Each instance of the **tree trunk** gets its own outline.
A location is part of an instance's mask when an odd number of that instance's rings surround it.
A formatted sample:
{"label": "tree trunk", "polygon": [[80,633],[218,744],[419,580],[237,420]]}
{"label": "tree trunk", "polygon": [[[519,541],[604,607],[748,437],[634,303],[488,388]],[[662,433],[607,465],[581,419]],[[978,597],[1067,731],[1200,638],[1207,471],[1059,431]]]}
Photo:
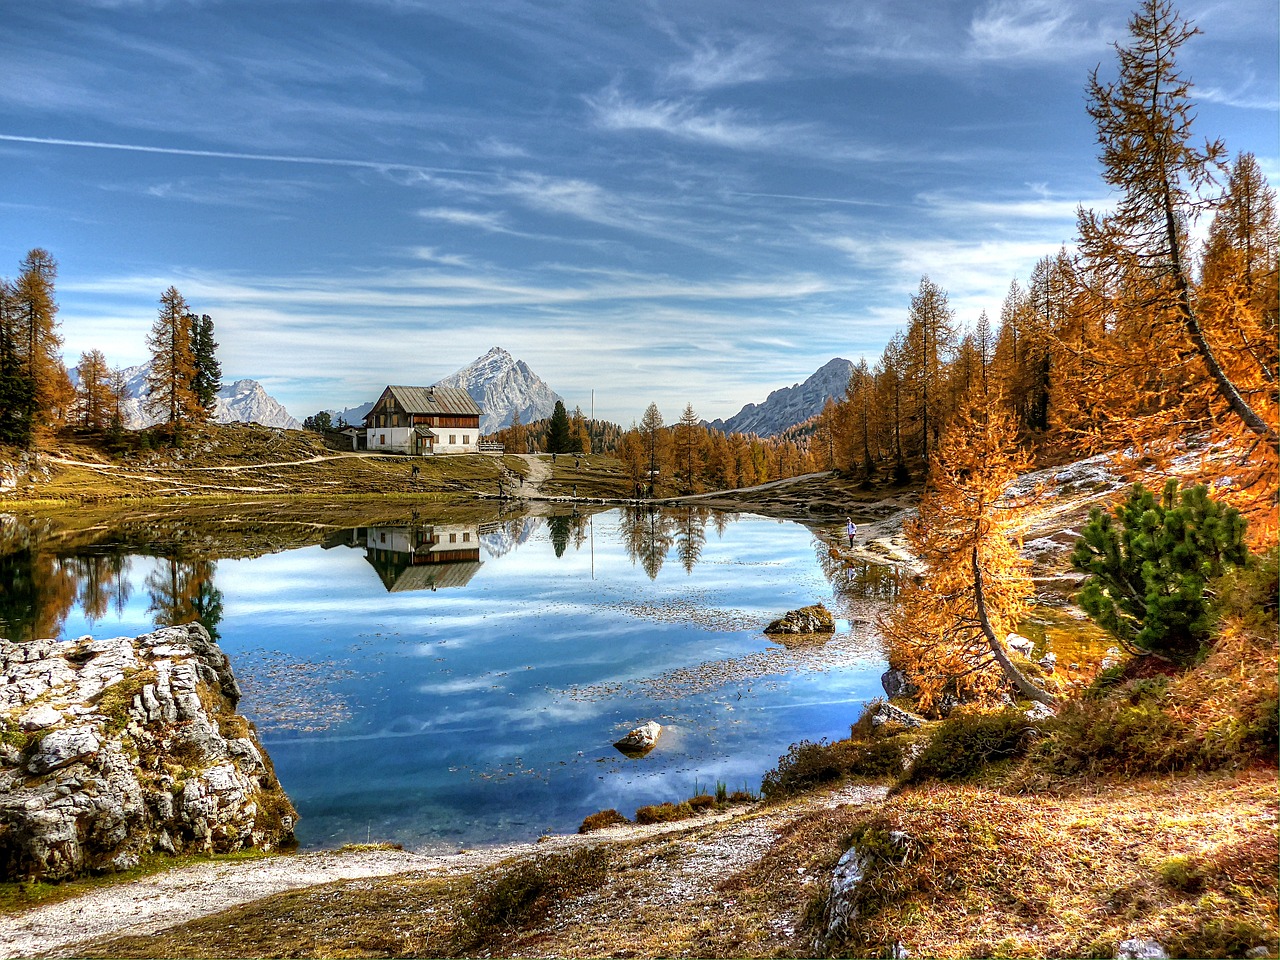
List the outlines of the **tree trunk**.
{"label": "tree trunk", "polygon": [[976,545],[972,551],[972,565],[975,587],[976,607],[980,625],[995,658],[1005,675],[1027,699],[1052,707],[1058,702],[1056,697],[1032,683],[1011,661],[995,634],[988,617],[985,604],[981,570],[978,561],[978,553]]}

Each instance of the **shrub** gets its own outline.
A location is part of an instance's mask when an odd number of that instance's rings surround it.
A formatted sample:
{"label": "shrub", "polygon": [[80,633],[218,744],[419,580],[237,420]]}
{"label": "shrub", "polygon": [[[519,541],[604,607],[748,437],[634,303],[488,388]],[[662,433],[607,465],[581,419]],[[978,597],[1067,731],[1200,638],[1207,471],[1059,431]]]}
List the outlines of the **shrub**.
{"label": "shrub", "polygon": [[614,826],[628,824],[632,822],[615,809],[610,808],[588,815],[583,821],[579,828],[578,833],[583,834]]}
{"label": "shrub", "polygon": [[1246,522],[1239,512],[1211,499],[1204,484],[1180,491],[1176,479],[1168,480],[1160,502],[1140,484],[1135,485],[1126,501],[1114,509],[1115,519],[1095,507],[1070,559],[1074,568],[1088,575],[1079,595],[1080,606],[1118,639],[1140,650],[1184,661],[1193,659],[1208,638],[1214,619],[1206,589],[1209,581],[1248,561],[1249,555],[1243,539]]}
{"label": "shrub", "polygon": [[676,804],[665,802],[660,804],[643,806],[636,810],[635,823],[643,825],[671,822],[687,819],[697,814],[687,802]]}
{"label": "shrub", "polygon": [[478,945],[496,941],[505,933],[549,913],[556,903],[600,886],[608,879],[609,860],[607,852],[597,847],[543,858],[523,861],[478,884],[460,914],[458,953],[469,953]]}
{"label": "shrub", "polygon": [[928,779],[957,780],[972,776],[991,763],[1012,758],[1025,752],[1033,737],[1036,726],[1020,710],[1007,710],[994,713],[954,714],[937,726],[928,744],[911,765],[906,782],[917,783]]}
{"label": "shrub", "polygon": [[807,740],[793,744],[774,769],[765,773],[760,791],[767,800],[774,800],[801,793],[821,785],[854,776],[879,778],[895,776],[903,770],[906,738],[890,737],[868,741],[844,740],[831,743],[824,740],[816,743]]}

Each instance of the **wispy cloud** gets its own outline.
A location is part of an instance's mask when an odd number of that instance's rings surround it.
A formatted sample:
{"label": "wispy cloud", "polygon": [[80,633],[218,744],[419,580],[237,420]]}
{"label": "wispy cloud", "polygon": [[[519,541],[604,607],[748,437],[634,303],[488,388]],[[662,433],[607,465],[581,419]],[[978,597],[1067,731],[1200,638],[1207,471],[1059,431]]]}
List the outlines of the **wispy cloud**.
{"label": "wispy cloud", "polygon": [[992,0],[975,13],[969,27],[970,44],[966,52],[968,58],[983,61],[1042,62],[1079,59],[1083,54],[1104,52],[1115,35],[1110,26],[1105,32],[1098,24],[1082,20],[1073,9],[1057,0]]}
{"label": "wispy cloud", "polygon": [[702,90],[751,83],[773,78],[783,72],[774,59],[775,53],[771,45],[760,39],[747,39],[724,49],[704,40],[686,61],[670,66],[667,71],[667,78],[679,84]]}
{"label": "wispy cloud", "polygon": [[812,130],[809,124],[788,123],[762,123],[746,117],[741,111],[731,108],[704,109],[696,102],[684,100],[664,100],[642,103],[625,98],[616,87],[610,87],[597,96],[585,98],[594,113],[596,125],[602,129],[617,131],[652,131],[680,139],[739,150],[772,149],[795,142],[797,137],[811,138]]}

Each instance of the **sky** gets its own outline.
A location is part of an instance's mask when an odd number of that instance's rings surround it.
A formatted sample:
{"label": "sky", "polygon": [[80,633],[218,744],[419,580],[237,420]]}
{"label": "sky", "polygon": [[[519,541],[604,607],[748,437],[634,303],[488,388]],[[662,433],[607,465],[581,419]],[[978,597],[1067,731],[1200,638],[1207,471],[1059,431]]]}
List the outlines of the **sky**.
{"label": "sky", "polygon": [[[1091,70],[1114,77],[1114,42],[1125,38],[1130,5],[1112,0],[631,0],[62,0],[5,4],[0,42],[0,276],[14,277],[28,249],[44,246],[60,261],[57,290],[67,366],[97,348],[114,367],[142,363],[163,290],[175,285],[195,312],[213,316],[225,380],[256,378],[297,417],[373,400],[386,383],[431,384],[499,345],[526,362],[573,406],[629,426],[651,401],[671,421],[690,403],[702,418],[725,418],[838,356],[873,363],[906,314],[923,275],[944,288],[961,324],[997,314],[1012,280],[1027,281],[1037,260],[1073,243],[1077,207],[1106,208],[1084,90]],[[1189,0],[1179,8],[1204,31],[1181,50],[1180,65],[1196,85],[1197,132],[1253,154],[1277,184],[1277,7],[1274,0]]]}

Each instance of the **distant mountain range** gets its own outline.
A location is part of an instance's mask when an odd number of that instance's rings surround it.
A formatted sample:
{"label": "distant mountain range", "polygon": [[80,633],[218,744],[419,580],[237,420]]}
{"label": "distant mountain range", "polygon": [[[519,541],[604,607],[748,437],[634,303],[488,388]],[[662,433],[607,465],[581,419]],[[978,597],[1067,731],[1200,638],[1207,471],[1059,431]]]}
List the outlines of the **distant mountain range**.
{"label": "distant mountain range", "polygon": [[[302,429],[302,424],[288,413],[285,407],[267,393],[260,383],[251,379],[241,379],[224,385],[219,391],[212,420],[219,423],[243,422],[288,429]],[[145,398],[149,392],[147,381],[151,363],[126,368],[122,372],[126,380],[127,399],[122,403],[122,415],[125,428],[136,430],[155,424],[160,420],[145,410]],[[78,383],[78,369],[73,367],[69,372],[73,383]]]}
{"label": "distant mountain range", "polygon": [[828,398],[840,399],[844,396],[851,376],[853,365],[848,359],[833,358],[803,382],[775,390],[760,404],[747,403],[737,414],[725,420],[713,420],[709,426],[727,434],[732,433],[755,434],[761,437],[775,436],[821,412]]}
{"label": "distant mountain range", "polygon": [[[564,401],[523,361],[517,360],[505,349],[495,346],[482,356],[432,386],[463,388],[484,411],[480,423],[481,434],[490,434],[511,424],[514,415],[518,412],[523,424],[552,415],[557,400]],[[358,426],[376,402],[376,398],[360,405],[330,412],[336,422],[339,415],[349,424]]]}

